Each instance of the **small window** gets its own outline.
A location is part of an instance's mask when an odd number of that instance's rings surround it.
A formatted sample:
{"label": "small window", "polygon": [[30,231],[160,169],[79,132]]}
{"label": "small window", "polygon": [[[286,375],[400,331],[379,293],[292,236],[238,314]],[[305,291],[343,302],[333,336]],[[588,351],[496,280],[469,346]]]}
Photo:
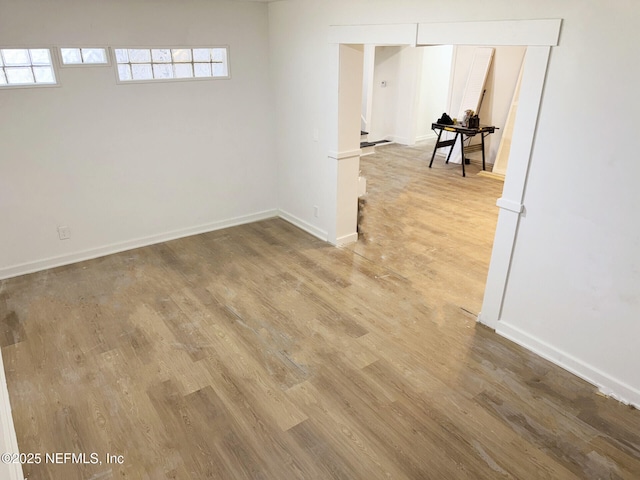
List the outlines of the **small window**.
{"label": "small window", "polygon": [[45,48],[41,49],[0,49],[0,87],[43,85],[52,85],[56,84],[56,80],[51,58],[50,50]]}
{"label": "small window", "polygon": [[228,59],[228,47],[216,47],[214,48],[174,48],[140,49],[114,49],[117,66],[119,80],[123,82],[137,81],[217,78],[229,78]]}
{"label": "small window", "polygon": [[108,65],[108,56],[105,48],[60,48],[61,59],[63,65]]}

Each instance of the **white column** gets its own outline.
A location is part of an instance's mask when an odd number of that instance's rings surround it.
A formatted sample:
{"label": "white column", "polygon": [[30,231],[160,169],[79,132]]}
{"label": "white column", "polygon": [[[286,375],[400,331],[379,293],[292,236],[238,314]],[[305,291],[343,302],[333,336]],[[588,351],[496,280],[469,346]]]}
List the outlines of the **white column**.
{"label": "white column", "polygon": [[496,203],[501,208],[498,219],[490,266],[487,279],[482,309],[478,321],[492,328],[497,328],[508,282],[508,276],[517,237],[517,233],[520,216],[524,209],[523,199],[529,164],[536,128],[538,114],[551,46],[529,46],[525,55],[519,106],[514,127],[511,151],[502,197]]}
{"label": "white column", "polygon": [[360,119],[362,104],[362,92],[364,49],[363,45],[353,45],[339,44],[338,49],[338,61],[339,69],[337,91],[338,89],[338,118],[337,149],[330,152],[328,159],[331,163],[331,180],[335,180],[336,190],[331,195],[330,203],[334,202],[336,215],[335,227],[329,226],[329,241],[336,245],[343,245],[357,241],[357,214],[358,184],[360,149]]}

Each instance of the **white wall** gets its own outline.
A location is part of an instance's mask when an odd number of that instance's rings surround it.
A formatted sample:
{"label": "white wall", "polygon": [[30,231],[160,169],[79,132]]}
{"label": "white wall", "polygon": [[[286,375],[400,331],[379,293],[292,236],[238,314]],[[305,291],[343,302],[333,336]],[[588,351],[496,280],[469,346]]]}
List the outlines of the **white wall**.
{"label": "white wall", "polygon": [[[0,278],[73,260],[273,214],[277,207],[276,178],[270,92],[267,5],[232,1],[130,2],[20,1],[1,0],[0,46],[183,46],[230,45],[231,80],[116,85],[114,69],[104,67],[59,69],[59,88],[0,89],[0,217],[3,224],[0,253]],[[62,241],[56,236],[58,224],[71,228],[71,239]]]}
{"label": "white wall", "polygon": [[[443,112],[448,111],[447,107],[452,69],[452,46],[441,45],[424,47],[396,46],[377,46],[373,86],[372,119],[369,140],[387,140],[406,145],[412,145],[417,141],[425,140],[437,137],[431,129],[431,124],[439,118]],[[382,81],[386,81],[386,87],[381,86]]]}
{"label": "white wall", "polygon": [[[485,85],[486,93],[479,114],[481,123],[498,127],[495,133],[486,137],[485,142],[485,151],[488,164],[494,162],[506,122],[507,117],[526,50],[526,47],[518,46],[494,46],[494,54]],[[468,46],[456,46],[454,57],[449,112],[452,117],[458,117],[461,102],[476,47]],[[478,139],[473,139],[472,143],[480,143]]]}
{"label": "white wall", "polygon": [[[416,47],[402,46],[377,46],[376,50],[373,83],[373,91],[371,125],[369,141],[388,139],[406,145],[414,144],[417,139],[424,139],[431,136],[430,125],[446,110],[446,106],[451,66],[451,46]],[[386,87],[382,86],[382,81],[386,81]]]}
{"label": "white wall", "polygon": [[[396,119],[400,93],[400,78],[401,74],[400,63],[400,52],[411,47],[389,46],[377,46],[375,50],[372,103],[371,124],[368,137],[369,141],[389,140],[396,136]],[[381,85],[384,81],[386,86]]]}
{"label": "white wall", "polygon": [[[635,161],[634,131],[632,123],[604,122],[612,116],[626,116],[640,107],[636,86],[640,65],[635,60],[640,33],[634,24],[637,13],[636,2],[619,0],[603,5],[592,3],[587,10],[581,0],[526,2],[518,5],[504,0],[462,0],[454,5],[431,0],[397,0],[386,2],[313,0],[276,2],[269,5],[272,73],[278,94],[276,116],[279,131],[278,146],[280,207],[300,211],[300,219],[319,229],[326,228],[329,218],[313,218],[311,205],[330,180],[323,174],[336,114],[330,79],[311,78],[311,69],[332,75],[335,69],[327,42],[329,25],[338,25],[552,18],[564,18],[559,46],[553,48],[535,137],[522,215],[498,331],[541,353],[630,402],[640,405],[640,372],[637,368],[637,340],[640,336],[640,256],[640,229],[636,220],[640,194],[635,182],[640,176],[640,163]],[[314,143],[306,132],[309,125],[319,125],[327,134]],[[599,72],[617,72],[614,79]]]}
{"label": "white wall", "polygon": [[[329,151],[334,149],[334,145],[330,145],[330,138],[337,138],[337,129],[332,128],[328,118],[338,118],[337,105],[327,102],[327,93],[338,87],[333,81],[339,66],[330,62],[332,50],[338,47],[327,42],[326,12],[324,6],[313,3],[303,10],[285,8],[276,13],[269,4],[269,27],[270,69],[275,109],[270,120],[275,127],[277,134],[276,143],[278,204],[281,215],[322,239],[328,238],[330,228],[335,229],[335,216],[328,213],[335,207],[335,172],[328,158]],[[316,16],[316,20],[296,18],[297,13]],[[319,74],[324,66],[327,70],[327,76]],[[334,225],[330,226],[329,218],[334,220]],[[315,206],[319,208],[315,217]]]}

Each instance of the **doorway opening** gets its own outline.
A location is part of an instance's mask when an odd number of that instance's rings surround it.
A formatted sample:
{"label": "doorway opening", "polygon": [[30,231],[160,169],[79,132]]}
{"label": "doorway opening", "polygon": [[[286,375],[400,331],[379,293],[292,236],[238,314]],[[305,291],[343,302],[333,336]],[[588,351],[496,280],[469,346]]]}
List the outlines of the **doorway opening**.
{"label": "doorway opening", "polygon": [[342,240],[356,238],[359,160],[359,137],[361,117],[361,85],[363,65],[364,44],[403,45],[513,45],[526,47],[517,119],[514,126],[510,160],[502,196],[496,203],[500,209],[479,321],[497,330],[509,273],[512,252],[516,241],[519,218],[523,208],[524,191],[551,47],[558,44],[561,20],[525,20],[515,21],[448,23],[444,24],[333,26],[330,39],[337,46],[333,51],[336,56],[337,114],[335,121],[335,148],[330,155],[336,179],[336,226],[329,239],[337,244],[348,243]]}
{"label": "doorway opening", "polygon": [[[360,255],[420,285],[421,290],[429,293],[427,301],[438,306],[434,316],[442,318],[442,305],[455,306],[477,318],[481,305],[498,214],[496,203],[502,192],[502,184],[490,175],[517,82],[526,47],[494,46],[487,48],[463,46],[384,46],[364,45],[361,128],[373,145],[360,157],[360,171],[367,184],[367,193],[359,198],[358,230],[359,242],[347,246]],[[430,161],[437,137],[430,126],[446,111],[454,118],[461,109],[462,97],[470,82],[479,91],[484,90],[484,100],[472,99],[484,124],[497,126],[496,134],[485,139],[487,171],[482,170],[482,151],[468,145],[480,147],[477,136],[465,140],[465,156],[469,162],[466,179],[460,179],[460,162],[445,164],[450,147],[440,149],[431,170]],[[491,52],[492,60],[486,69],[486,83],[470,75],[478,52],[482,53]],[[486,173],[483,179],[474,177]]]}

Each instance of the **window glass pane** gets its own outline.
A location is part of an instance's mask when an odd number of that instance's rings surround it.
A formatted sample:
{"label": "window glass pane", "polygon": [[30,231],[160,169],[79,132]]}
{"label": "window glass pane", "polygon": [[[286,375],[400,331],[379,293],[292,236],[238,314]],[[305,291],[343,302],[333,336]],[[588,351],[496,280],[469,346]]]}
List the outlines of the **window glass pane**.
{"label": "window glass pane", "polygon": [[212,50],[211,48],[212,54],[212,58],[214,62],[226,62],[227,58],[227,52],[226,48],[213,48]]}
{"label": "window glass pane", "polygon": [[[0,53],[0,67],[4,65],[2,58],[2,56]],[[1,54],[1,50],[0,52]]]}
{"label": "window glass pane", "polygon": [[213,76],[216,77],[224,77],[228,76],[228,70],[226,64],[218,63],[214,63],[213,66]]}
{"label": "window glass pane", "polygon": [[48,49],[30,49],[31,60],[32,64],[37,65],[51,65],[50,55]]}
{"label": "window glass pane", "polygon": [[82,56],[84,63],[91,64],[103,64],[107,63],[106,50],[101,48],[82,48]]}
{"label": "window glass pane", "polygon": [[174,64],[175,70],[175,74],[176,78],[189,78],[193,77],[192,65],[189,63],[185,63],[183,64]]}
{"label": "window glass pane", "polygon": [[0,68],[0,85],[6,85],[7,83],[6,76],[4,70],[5,69]]}
{"label": "window glass pane", "polygon": [[212,76],[212,72],[211,65],[210,63],[195,63],[194,66],[195,73],[195,77],[208,77]]}
{"label": "window glass pane", "polygon": [[40,66],[38,67],[33,67],[33,71],[35,78],[36,83],[55,83],[55,80],[52,67],[50,66]]}
{"label": "window glass pane", "polygon": [[132,80],[132,77],[130,65],[126,64],[124,65],[118,65],[118,74],[119,78],[121,81]]}
{"label": "window glass pane", "polygon": [[211,49],[193,49],[193,61],[196,62],[210,62],[211,60],[211,52],[210,54]]}
{"label": "window glass pane", "polygon": [[113,49],[115,50],[116,62],[119,63],[127,63],[129,62],[129,58],[127,49]]}
{"label": "window glass pane", "polygon": [[160,79],[173,78],[173,69],[171,64],[153,64],[153,74],[154,78]]}
{"label": "window glass pane", "polygon": [[34,83],[33,73],[30,67],[6,67],[5,70],[7,76],[8,84],[29,84]]}
{"label": "window glass pane", "polygon": [[77,64],[82,63],[82,60],[79,48],[60,48],[63,64]]}
{"label": "window glass pane", "polygon": [[175,62],[191,62],[191,49],[172,49],[172,54],[174,63]]}
{"label": "window glass pane", "polygon": [[31,62],[28,51],[27,49],[3,49],[2,52],[4,59],[5,65],[10,66],[27,66],[31,65]]}
{"label": "window glass pane", "polygon": [[150,64],[132,64],[132,76],[134,80],[143,80],[152,79],[153,75],[152,68]]}
{"label": "window glass pane", "polygon": [[227,62],[227,48],[216,47],[218,48],[184,48],[114,49],[118,66],[127,67],[118,69],[120,80],[163,80],[195,78],[229,77]]}
{"label": "window glass pane", "polygon": [[[151,57],[149,49],[129,49],[128,51],[129,55],[129,59],[131,63],[147,63],[151,62]],[[134,76],[135,79],[135,73]]]}
{"label": "window glass pane", "polygon": [[153,62],[162,63],[170,63],[171,61],[171,50],[169,49],[152,49],[152,56]]}

